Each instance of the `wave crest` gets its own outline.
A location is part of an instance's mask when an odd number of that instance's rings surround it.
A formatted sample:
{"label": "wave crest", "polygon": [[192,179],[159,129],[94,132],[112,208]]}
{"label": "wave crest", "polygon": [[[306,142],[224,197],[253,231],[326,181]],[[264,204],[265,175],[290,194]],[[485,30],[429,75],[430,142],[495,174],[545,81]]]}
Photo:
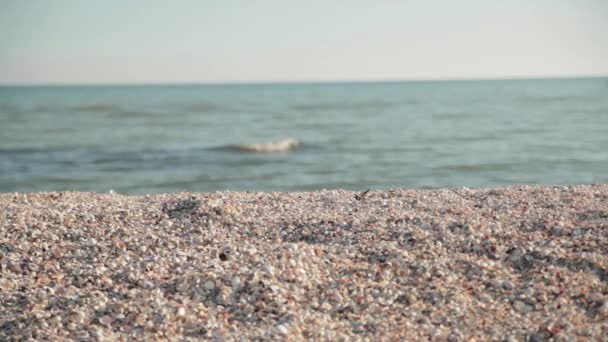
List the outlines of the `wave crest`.
{"label": "wave crest", "polygon": [[293,138],[287,138],[278,141],[272,142],[263,143],[241,144],[227,146],[228,149],[238,151],[244,152],[261,153],[277,153],[293,151],[302,145],[302,142],[297,139]]}

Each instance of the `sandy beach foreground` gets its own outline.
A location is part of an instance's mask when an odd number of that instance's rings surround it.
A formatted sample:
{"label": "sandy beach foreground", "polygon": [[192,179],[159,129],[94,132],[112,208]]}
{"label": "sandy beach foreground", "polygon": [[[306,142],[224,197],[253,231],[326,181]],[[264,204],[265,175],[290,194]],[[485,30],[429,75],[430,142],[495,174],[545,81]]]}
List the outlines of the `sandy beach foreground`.
{"label": "sandy beach foreground", "polygon": [[246,193],[240,192],[194,193],[136,196],[66,192],[62,193],[0,194],[0,340],[45,339],[139,340],[143,339],[280,340],[402,340],[406,339],[539,341],[544,340],[600,340],[608,335],[608,185],[559,187],[513,187],[494,189],[359,191],[325,191],[306,193]]}

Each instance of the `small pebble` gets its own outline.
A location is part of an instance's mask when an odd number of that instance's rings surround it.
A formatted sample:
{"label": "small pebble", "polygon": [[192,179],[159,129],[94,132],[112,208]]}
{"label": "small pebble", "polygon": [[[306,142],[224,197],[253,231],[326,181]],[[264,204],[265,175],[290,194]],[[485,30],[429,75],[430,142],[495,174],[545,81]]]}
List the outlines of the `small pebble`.
{"label": "small pebble", "polygon": [[264,265],[263,270],[267,275],[272,276],[274,275],[274,268],[270,265]]}
{"label": "small pebble", "polygon": [[600,303],[603,302],[604,298],[604,297],[601,293],[597,292],[594,292],[590,294],[588,298],[590,302]]}
{"label": "small pebble", "polygon": [[99,319],[99,322],[104,325],[108,325],[112,322],[112,318],[109,316],[104,316]]}
{"label": "small pebble", "polygon": [[283,325],[279,325],[278,327],[277,325],[277,329],[281,334],[286,335],[288,333],[288,329]]}
{"label": "small pebble", "polygon": [[161,223],[161,227],[167,229],[172,227],[173,226],[173,222],[170,220],[163,220]]}
{"label": "small pebble", "polygon": [[507,280],[505,280],[502,284],[502,286],[504,289],[509,291],[513,289],[514,287],[513,283],[511,281]]}
{"label": "small pebble", "polygon": [[514,309],[521,313],[529,313],[532,309],[533,308],[529,305],[528,305],[521,301],[515,301],[513,305]]}
{"label": "small pebble", "polygon": [[241,285],[241,281],[239,277],[233,277],[231,281],[231,285],[234,291],[239,289]]}

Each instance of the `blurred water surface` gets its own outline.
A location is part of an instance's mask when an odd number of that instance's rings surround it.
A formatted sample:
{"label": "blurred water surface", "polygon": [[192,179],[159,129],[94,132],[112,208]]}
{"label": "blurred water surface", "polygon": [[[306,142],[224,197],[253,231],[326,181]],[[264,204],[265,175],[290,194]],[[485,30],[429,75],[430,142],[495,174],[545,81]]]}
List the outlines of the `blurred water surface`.
{"label": "blurred water surface", "polygon": [[[0,87],[0,192],[66,190],[135,193],[233,190],[292,191],[339,188],[356,189],[463,187],[491,187],[515,184],[571,184],[608,182],[608,78],[582,79],[295,84],[14,87]],[[292,137],[302,143],[297,149],[281,153],[255,153],[223,147],[277,141]]]}

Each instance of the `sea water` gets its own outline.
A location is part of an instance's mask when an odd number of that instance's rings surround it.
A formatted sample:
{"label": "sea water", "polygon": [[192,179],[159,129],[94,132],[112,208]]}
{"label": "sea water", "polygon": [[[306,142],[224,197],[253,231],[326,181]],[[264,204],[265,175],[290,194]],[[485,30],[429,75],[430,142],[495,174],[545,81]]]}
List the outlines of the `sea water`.
{"label": "sea water", "polygon": [[244,190],[257,191],[303,191],[334,188],[363,189],[465,187],[493,187],[518,184],[553,185],[608,183],[608,78],[581,79],[328,83],[306,84],[232,84],[200,85],[74,86],[0,87],[0,192],[58,191],[69,190],[105,192],[110,190],[131,194],[189,191]]}

